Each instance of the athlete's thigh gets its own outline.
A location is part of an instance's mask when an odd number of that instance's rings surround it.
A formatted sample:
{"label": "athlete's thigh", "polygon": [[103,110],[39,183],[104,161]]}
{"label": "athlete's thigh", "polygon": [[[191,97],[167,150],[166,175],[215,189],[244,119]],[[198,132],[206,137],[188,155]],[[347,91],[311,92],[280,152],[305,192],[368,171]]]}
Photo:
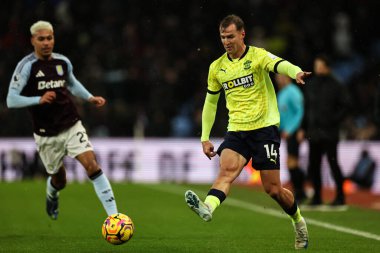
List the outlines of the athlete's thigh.
{"label": "athlete's thigh", "polygon": [[93,163],[97,163],[96,161],[96,157],[94,152],[90,150],[85,152],[84,152],[80,154],[75,157],[84,167],[86,167],[90,164]]}
{"label": "athlete's thigh", "polygon": [[63,167],[63,159],[66,154],[66,150],[65,147],[64,142],[60,135],[56,136],[41,136],[34,133],[35,144],[36,142],[38,152],[42,162],[48,174],[52,175],[56,174],[61,167]]}
{"label": "athlete's thigh", "polygon": [[231,177],[236,178],[240,173],[243,168],[247,162],[246,158],[237,152],[231,149],[227,148],[226,148],[221,152],[220,159],[220,167],[221,173],[223,173]]}
{"label": "athlete's thigh", "polygon": [[235,153],[239,154],[245,158],[246,162],[250,161],[251,155],[251,151],[250,147],[246,142],[244,138],[245,132],[227,132],[227,133],[224,138],[224,140],[219,147],[217,151],[218,154],[221,158],[223,150],[228,149],[235,152],[233,153],[232,154],[229,150],[224,156],[228,158],[230,155],[234,157]]}
{"label": "athlete's thigh", "polygon": [[66,131],[66,145],[67,153],[70,157],[74,158],[83,153],[84,153],[88,151],[92,151],[93,153],[93,148],[91,143],[89,140],[86,130],[83,126],[80,120],[76,124]]}

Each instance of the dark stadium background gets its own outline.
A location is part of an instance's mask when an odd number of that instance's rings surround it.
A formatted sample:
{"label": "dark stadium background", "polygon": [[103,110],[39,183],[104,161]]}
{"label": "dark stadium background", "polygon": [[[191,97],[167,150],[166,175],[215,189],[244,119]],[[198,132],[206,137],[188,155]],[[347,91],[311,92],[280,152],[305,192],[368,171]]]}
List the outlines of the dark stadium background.
{"label": "dark stadium background", "polygon": [[[57,0],[36,1],[30,0],[6,1],[1,2],[0,17],[0,116],[1,122],[0,137],[31,136],[26,110],[8,110],[5,101],[10,78],[18,61],[32,50],[29,40],[29,27],[34,22],[41,19],[52,21],[55,29],[56,51],[69,57],[73,63],[76,76],[94,94],[102,95],[108,99],[108,105],[100,111],[78,100],[83,120],[91,136],[119,136],[128,137],[142,133],[149,137],[199,137],[200,121],[209,64],[224,52],[218,37],[218,22],[226,15],[232,13],[240,15],[246,21],[247,43],[264,48],[308,70],[312,70],[312,61],[317,54],[326,53],[332,57],[335,75],[349,88],[352,101],[349,115],[342,124],[342,138],[350,140],[361,139],[367,140],[380,139],[378,106],[380,57],[380,31],[377,27],[379,5],[378,1],[360,0],[342,1],[262,0],[208,1],[204,0],[186,1],[158,1],[116,0],[112,1],[98,0],[89,1]],[[212,136],[223,136],[226,129],[226,110],[220,105]]]}

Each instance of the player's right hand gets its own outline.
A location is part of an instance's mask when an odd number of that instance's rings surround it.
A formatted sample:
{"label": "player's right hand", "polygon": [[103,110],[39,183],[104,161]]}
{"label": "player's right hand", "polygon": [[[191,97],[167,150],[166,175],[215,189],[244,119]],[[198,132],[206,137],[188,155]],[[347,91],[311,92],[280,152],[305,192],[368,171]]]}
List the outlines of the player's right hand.
{"label": "player's right hand", "polygon": [[203,141],[202,144],[203,151],[206,156],[211,160],[211,158],[215,156],[216,154],[216,152],[214,152],[214,148],[213,144],[209,141]]}
{"label": "player's right hand", "polygon": [[102,106],[106,103],[106,101],[103,97],[99,96],[93,96],[89,98],[89,102],[93,104],[97,107],[101,107]]}
{"label": "player's right hand", "polygon": [[56,98],[56,94],[55,91],[48,91],[46,92],[45,92],[43,96],[40,99],[39,103],[41,104],[45,104],[45,103],[49,104],[53,103]]}
{"label": "player's right hand", "polygon": [[311,77],[312,72],[306,72],[302,71],[298,73],[297,72],[296,78],[296,80],[295,78],[297,84],[303,84],[304,86],[305,82],[305,79],[309,77],[310,75]]}

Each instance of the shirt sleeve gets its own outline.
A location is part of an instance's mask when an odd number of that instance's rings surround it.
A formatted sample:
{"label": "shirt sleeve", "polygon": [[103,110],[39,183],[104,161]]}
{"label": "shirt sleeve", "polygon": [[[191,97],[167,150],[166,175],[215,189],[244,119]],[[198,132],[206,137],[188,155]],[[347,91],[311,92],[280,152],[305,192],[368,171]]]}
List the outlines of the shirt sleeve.
{"label": "shirt sleeve", "polygon": [[267,72],[271,72],[283,74],[288,76],[293,79],[296,79],[296,75],[300,72],[302,72],[301,68],[269,52],[264,49],[259,49],[261,50],[262,60],[261,62]]}
{"label": "shirt sleeve", "polygon": [[286,75],[293,79],[296,79],[296,75],[300,72],[302,72],[301,68],[287,61],[283,60],[279,62],[278,63],[275,69],[275,72]]}
{"label": "shirt sleeve", "polygon": [[67,87],[70,92],[75,96],[79,97],[85,100],[87,100],[91,97],[93,96],[82,84],[79,80],[77,80],[73,72],[73,67],[70,61],[67,58],[65,59],[68,65],[68,85]]}
{"label": "shirt sleeve", "polygon": [[267,72],[276,72],[276,70],[275,70],[279,62],[283,61],[283,59],[269,52],[264,49],[259,49],[259,55],[261,55],[261,63],[264,68]]}
{"label": "shirt sleeve", "polygon": [[30,75],[31,67],[30,62],[20,67],[21,61],[17,66],[12,76],[9,87],[6,102],[8,108],[19,108],[31,106],[38,105],[41,97],[39,96],[28,97],[26,96],[22,96],[21,93],[23,89],[26,85]]}
{"label": "shirt sleeve", "polygon": [[214,124],[217,108],[218,98],[219,100],[220,93],[215,94],[207,93],[202,113],[202,130],[201,141],[205,141],[209,140],[209,138],[213,124]]}
{"label": "shirt sleeve", "polygon": [[218,93],[221,91],[222,87],[220,83],[218,81],[216,77],[217,69],[218,68],[216,62],[213,62],[210,66],[209,70],[208,79],[208,88],[207,88],[209,93]]}
{"label": "shirt sleeve", "polygon": [[217,109],[217,105],[222,87],[218,81],[216,77],[216,73],[217,65],[214,61],[210,66],[209,70],[208,81],[208,85],[207,92],[202,113],[202,130],[201,141],[205,141],[209,140],[209,138],[215,119]]}

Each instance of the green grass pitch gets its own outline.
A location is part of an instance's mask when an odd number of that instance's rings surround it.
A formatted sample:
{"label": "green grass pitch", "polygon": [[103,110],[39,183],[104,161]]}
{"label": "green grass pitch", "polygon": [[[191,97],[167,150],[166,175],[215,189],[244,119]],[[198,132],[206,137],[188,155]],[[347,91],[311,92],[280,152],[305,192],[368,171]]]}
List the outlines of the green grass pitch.
{"label": "green grass pitch", "polygon": [[[116,246],[107,243],[101,236],[101,227],[106,215],[89,182],[68,184],[60,196],[60,213],[57,221],[50,220],[45,213],[45,182],[41,180],[10,183],[0,183],[0,252],[40,252],[66,252],[132,252],[165,252],[239,253],[248,252],[294,252],[294,236],[291,222],[275,203],[261,191],[246,187],[234,185],[229,197],[214,214],[213,221],[206,223],[191,212],[184,202],[184,192],[188,189],[194,190],[203,198],[208,189],[209,185],[139,184],[114,183],[113,186],[118,205],[119,211],[128,215],[133,219],[136,229],[133,238],[125,244]],[[315,221],[308,226],[310,237],[308,252],[353,252],[357,253],[380,252],[380,212],[351,207],[345,212],[303,212],[305,218]],[[344,228],[344,231],[336,230],[335,227]],[[323,227],[318,222],[328,225]]]}

